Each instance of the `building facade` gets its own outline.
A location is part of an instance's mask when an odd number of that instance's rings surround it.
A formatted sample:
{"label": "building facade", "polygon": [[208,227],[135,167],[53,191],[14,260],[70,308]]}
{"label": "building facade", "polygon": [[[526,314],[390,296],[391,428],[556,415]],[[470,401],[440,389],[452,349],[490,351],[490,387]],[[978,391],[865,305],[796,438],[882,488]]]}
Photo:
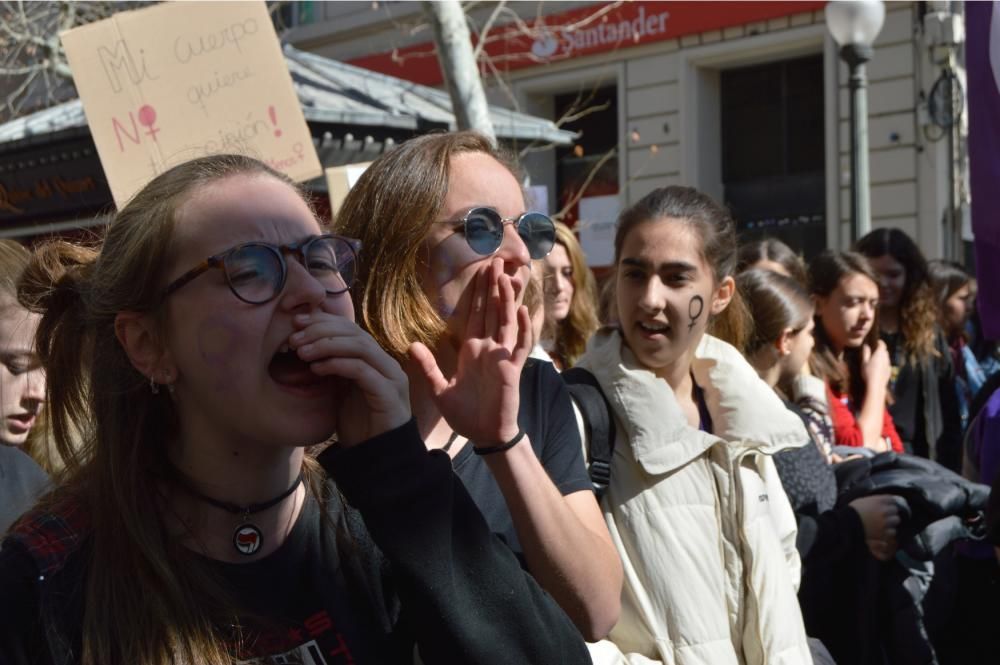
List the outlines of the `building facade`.
{"label": "building facade", "polygon": [[[607,241],[612,214],[660,185],[683,184],[698,187],[731,206],[742,236],[776,235],[811,256],[825,247],[846,248],[850,243],[850,112],[847,70],[826,27],[822,2],[635,2],[487,4],[469,19],[483,31],[483,69],[492,101],[555,120],[578,116],[562,126],[582,132],[575,147],[529,152],[524,159],[534,185],[543,185],[549,211],[565,211],[570,222],[579,221],[584,246],[595,256]],[[948,71],[963,81],[960,49],[949,51],[940,43],[962,39],[941,27],[954,27],[958,3],[890,2],[868,71],[872,227],[896,226],[912,234],[928,257],[964,258],[968,193],[960,95],[942,111],[941,86],[934,85]],[[425,84],[440,85],[442,80],[418,2],[303,3],[298,8],[300,23],[285,38],[300,48]],[[948,129],[948,113],[958,121]],[[607,257],[591,257],[599,266]]]}

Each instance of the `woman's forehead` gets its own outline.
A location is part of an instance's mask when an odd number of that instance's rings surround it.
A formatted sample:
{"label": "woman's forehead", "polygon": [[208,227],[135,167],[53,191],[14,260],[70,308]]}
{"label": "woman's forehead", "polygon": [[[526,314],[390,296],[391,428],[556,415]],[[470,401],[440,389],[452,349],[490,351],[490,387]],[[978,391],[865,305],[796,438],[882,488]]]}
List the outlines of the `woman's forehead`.
{"label": "woman's forehead", "polygon": [[852,272],[842,277],[838,285],[839,289],[848,295],[856,295],[877,297],[878,293],[878,284],[866,275]]}
{"label": "woman's forehead", "polygon": [[0,300],[0,350],[11,352],[30,352],[34,345],[34,335],[40,321],[40,315],[29,311],[4,295]]}
{"label": "woman's forehead", "polygon": [[516,179],[509,169],[491,156],[481,152],[469,152],[453,155],[450,162],[448,187],[443,206],[445,215],[451,215],[464,212],[473,207],[484,206],[496,208],[504,217],[515,216],[524,212],[525,201],[523,191]]}
{"label": "woman's forehead", "polygon": [[202,254],[215,254],[241,242],[260,241],[279,244],[297,241],[320,232],[320,227],[312,212],[296,191],[286,183],[265,174],[233,176],[201,186],[178,208],[173,243],[175,250],[182,253],[192,251]]}
{"label": "woman's forehead", "polygon": [[656,267],[661,264],[687,263],[701,269],[707,268],[703,253],[703,245],[701,237],[694,228],[680,220],[665,218],[644,221],[629,230],[622,245],[622,259],[627,258],[639,259]]}

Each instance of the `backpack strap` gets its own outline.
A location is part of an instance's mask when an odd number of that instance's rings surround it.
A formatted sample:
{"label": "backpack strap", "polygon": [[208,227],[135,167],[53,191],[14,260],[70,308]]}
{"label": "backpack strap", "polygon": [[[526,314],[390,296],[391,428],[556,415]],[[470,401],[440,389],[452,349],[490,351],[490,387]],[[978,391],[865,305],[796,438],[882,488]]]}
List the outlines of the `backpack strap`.
{"label": "backpack strap", "polygon": [[574,367],[564,371],[561,375],[583,416],[585,432],[589,443],[589,473],[595,494],[599,500],[606,491],[610,481],[611,463],[616,434],[616,428],[611,407],[596,378],[592,373],[581,367]]}

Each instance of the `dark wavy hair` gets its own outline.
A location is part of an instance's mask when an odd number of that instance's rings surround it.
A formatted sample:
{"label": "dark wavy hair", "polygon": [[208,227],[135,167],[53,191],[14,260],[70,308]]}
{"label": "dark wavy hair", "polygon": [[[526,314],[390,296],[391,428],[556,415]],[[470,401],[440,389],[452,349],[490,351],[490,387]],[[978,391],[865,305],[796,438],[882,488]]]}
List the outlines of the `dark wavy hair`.
{"label": "dark wavy hair", "polygon": [[906,274],[905,283],[901,297],[899,319],[904,349],[910,362],[923,362],[940,354],[935,347],[936,326],[938,315],[930,283],[927,262],[922,253],[910,236],[898,228],[882,228],[869,233],[856,242],[855,250],[871,259],[890,256],[904,267]]}

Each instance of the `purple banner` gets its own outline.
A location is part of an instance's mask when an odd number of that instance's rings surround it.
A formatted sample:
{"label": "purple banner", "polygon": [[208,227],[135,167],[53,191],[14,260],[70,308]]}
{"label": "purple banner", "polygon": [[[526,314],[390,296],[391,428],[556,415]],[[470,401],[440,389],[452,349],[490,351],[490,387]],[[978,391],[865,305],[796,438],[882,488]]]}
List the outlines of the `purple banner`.
{"label": "purple banner", "polygon": [[994,2],[970,2],[965,4],[966,28],[966,55],[968,90],[969,126],[968,145],[970,168],[972,227],[975,237],[975,250],[978,285],[978,305],[983,325],[984,336],[989,339],[1000,339],[1000,3]]}

